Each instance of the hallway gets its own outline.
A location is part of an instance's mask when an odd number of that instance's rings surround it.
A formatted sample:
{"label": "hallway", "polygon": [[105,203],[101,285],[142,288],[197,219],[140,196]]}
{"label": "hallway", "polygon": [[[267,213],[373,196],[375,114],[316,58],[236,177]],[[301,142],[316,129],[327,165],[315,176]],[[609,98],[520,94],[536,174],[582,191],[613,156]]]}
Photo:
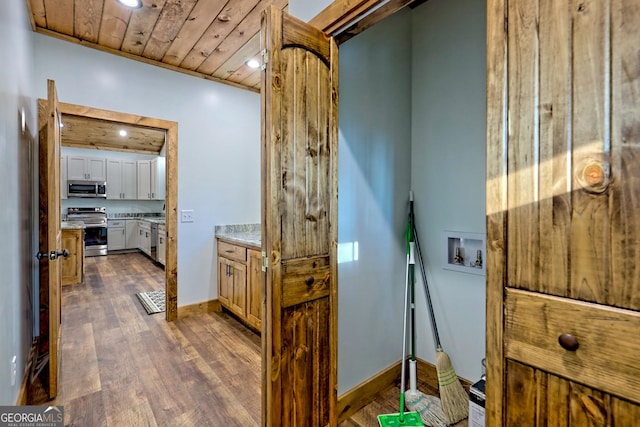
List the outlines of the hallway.
{"label": "hallway", "polygon": [[62,359],[59,394],[54,403],[65,406],[65,425],[92,426],[251,426],[260,424],[261,414],[260,385],[261,381],[260,338],[225,314],[212,313],[167,323],[163,314],[147,315],[134,293],[142,291],[163,289],[165,272],[140,253],[86,258],[84,284],[63,287],[62,298]]}

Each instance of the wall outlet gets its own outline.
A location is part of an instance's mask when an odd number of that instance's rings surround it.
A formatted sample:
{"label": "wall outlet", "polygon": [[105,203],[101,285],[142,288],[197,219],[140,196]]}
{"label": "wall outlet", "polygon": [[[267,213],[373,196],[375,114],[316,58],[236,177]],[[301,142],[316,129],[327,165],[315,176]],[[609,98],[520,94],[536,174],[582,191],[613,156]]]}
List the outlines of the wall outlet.
{"label": "wall outlet", "polygon": [[16,382],[17,370],[17,357],[18,356],[14,355],[11,361],[11,377],[10,375],[11,381],[11,386],[15,386]]}
{"label": "wall outlet", "polygon": [[194,222],[194,211],[192,210],[182,210],[181,213],[181,222],[184,223],[190,223]]}

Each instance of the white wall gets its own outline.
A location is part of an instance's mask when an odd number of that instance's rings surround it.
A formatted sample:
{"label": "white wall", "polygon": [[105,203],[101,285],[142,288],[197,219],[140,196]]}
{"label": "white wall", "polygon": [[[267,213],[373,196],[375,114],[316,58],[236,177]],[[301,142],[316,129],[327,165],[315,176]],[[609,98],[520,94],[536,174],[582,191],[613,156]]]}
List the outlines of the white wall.
{"label": "white wall", "polygon": [[[34,213],[31,207],[34,196],[32,189],[34,181],[34,160],[37,155],[36,105],[33,98],[32,76],[33,64],[30,26],[25,1],[10,1],[4,3],[0,12],[0,180],[3,184],[0,190],[0,235],[2,239],[0,246],[0,357],[0,405],[15,405],[33,335],[33,331],[34,263],[37,247],[34,243],[35,235],[32,228]],[[17,360],[17,376],[15,385],[11,385],[10,364],[14,354]],[[26,132],[22,132],[19,112],[24,109],[26,116]]]}
{"label": "white wall", "polygon": [[35,79],[39,97],[45,96],[46,78],[55,79],[58,89],[59,99],[64,102],[164,119],[178,122],[178,209],[193,209],[195,216],[195,223],[178,223],[178,306],[217,298],[217,282],[214,252],[214,224],[255,223],[260,221],[260,109],[259,94],[171,71],[41,35],[34,35],[36,64]]}
{"label": "white wall", "polygon": [[[338,304],[339,332],[338,363],[339,395],[352,388],[400,360],[402,349],[402,316],[406,265],[405,238],[410,181],[411,147],[411,86],[410,15],[403,11],[340,46],[339,171],[339,214],[338,231],[340,248],[352,242],[358,242],[358,260],[338,263]],[[345,256],[340,250],[339,260]]]}
{"label": "white wall", "polygon": [[[415,209],[421,246],[426,255],[428,269],[431,273],[430,287],[443,348],[450,356],[459,375],[470,380],[479,380],[481,363],[485,353],[485,277],[477,275],[446,270],[441,267],[442,251],[441,233],[445,230],[485,233],[485,91],[486,19],[485,2],[474,0],[431,0],[412,11],[412,93],[412,185],[416,196]],[[421,291],[417,296],[421,332],[418,341],[418,357],[433,363],[435,359],[433,341],[426,312],[424,295]],[[420,279],[417,288],[423,288]]]}
{"label": "white wall", "polygon": [[289,3],[289,13],[294,16],[306,22],[307,22],[319,13],[329,5],[333,0],[290,0]]}

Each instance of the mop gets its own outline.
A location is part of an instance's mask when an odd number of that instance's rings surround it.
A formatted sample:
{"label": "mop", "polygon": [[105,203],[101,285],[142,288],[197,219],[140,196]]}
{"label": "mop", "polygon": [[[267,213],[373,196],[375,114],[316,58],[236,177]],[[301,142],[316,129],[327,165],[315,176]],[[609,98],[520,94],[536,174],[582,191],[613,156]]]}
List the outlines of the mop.
{"label": "mop", "polygon": [[425,427],[420,416],[417,412],[405,412],[405,383],[406,351],[407,329],[407,310],[409,303],[409,291],[410,283],[409,279],[410,265],[410,250],[408,247],[407,252],[407,258],[406,281],[404,299],[403,332],[401,368],[400,406],[400,413],[384,414],[378,415],[378,420],[380,427]]}
{"label": "mop", "polygon": [[425,265],[421,250],[417,230],[413,222],[413,233],[415,240],[415,246],[417,257],[420,263],[425,294],[427,302],[436,349],[436,365],[442,408],[449,423],[454,424],[468,417],[469,406],[468,401],[469,397],[462,386],[460,382],[449,357],[442,347],[439,336],[434,313],[427,280]]}
{"label": "mop", "polygon": [[406,393],[405,397],[407,409],[418,412],[423,422],[427,425],[433,427],[448,427],[447,419],[442,409],[441,402],[437,397],[425,394],[417,390],[416,347],[415,322],[415,258],[414,227],[413,192],[410,190],[409,205],[409,217],[407,233],[407,249],[408,253],[407,264],[407,277],[410,289],[410,299],[411,321],[410,325],[411,333],[411,354],[409,362],[410,386]]}

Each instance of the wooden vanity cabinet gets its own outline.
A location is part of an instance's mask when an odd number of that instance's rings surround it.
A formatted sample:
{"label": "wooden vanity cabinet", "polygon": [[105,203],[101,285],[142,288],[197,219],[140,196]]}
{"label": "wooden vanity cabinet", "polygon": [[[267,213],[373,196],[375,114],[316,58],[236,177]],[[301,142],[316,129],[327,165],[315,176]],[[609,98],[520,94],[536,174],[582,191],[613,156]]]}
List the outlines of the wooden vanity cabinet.
{"label": "wooden vanity cabinet", "polygon": [[221,305],[237,316],[242,321],[258,331],[261,329],[261,306],[262,300],[261,295],[262,291],[261,280],[261,252],[241,245],[218,240],[218,298]]}
{"label": "wooden vanity cabinet", "polygon": [[70,255],[61,258],[61,284],[65,285],[80,284],[83,280],[84,254],[84,229],[63,229],[61,238],[62,242],[62,248],[67,249]]}

